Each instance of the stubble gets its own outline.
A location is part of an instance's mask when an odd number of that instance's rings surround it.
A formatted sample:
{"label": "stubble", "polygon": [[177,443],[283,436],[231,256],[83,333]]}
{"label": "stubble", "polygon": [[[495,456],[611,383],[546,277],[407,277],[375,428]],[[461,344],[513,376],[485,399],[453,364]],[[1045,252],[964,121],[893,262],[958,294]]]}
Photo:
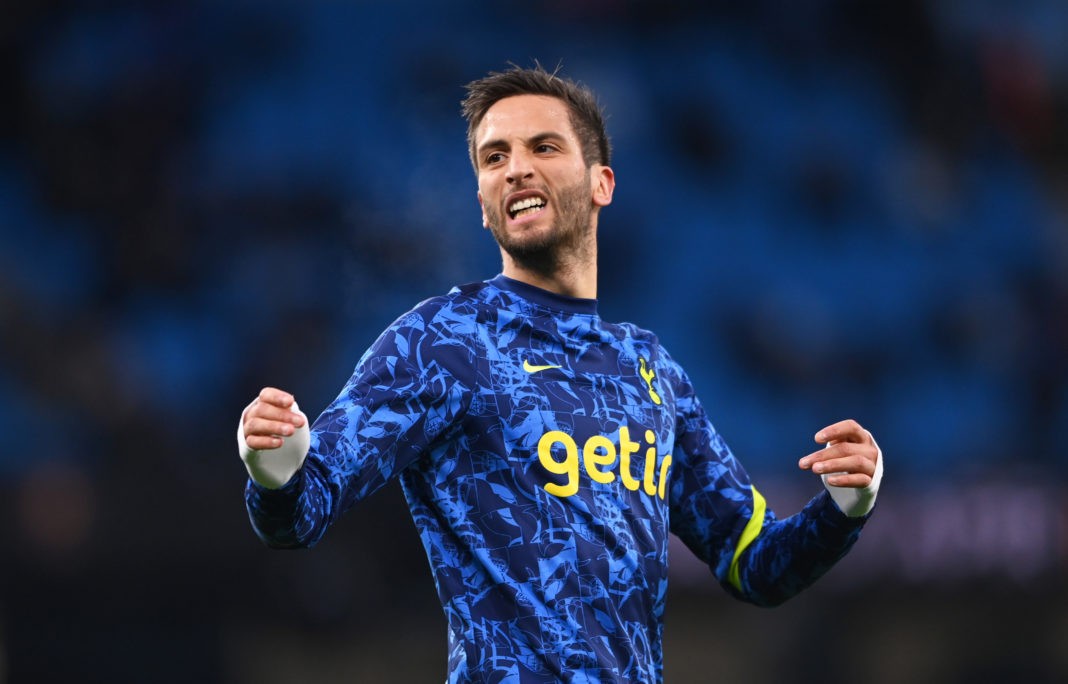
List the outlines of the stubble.
{"label": "stubble", "polygon": [[590,172],[587,168],[584,179],[573,185],[562,189],[556,195],[553,207],[557,219],[548,229],[535,234],[510,235],[506,229],[504,218],[496,205],[488,205],[484,207],[489,228],[501,249],[520,267],[547,276],[556,274],[588,259],[593,248],[591,215],[592,211],[589,194]]}

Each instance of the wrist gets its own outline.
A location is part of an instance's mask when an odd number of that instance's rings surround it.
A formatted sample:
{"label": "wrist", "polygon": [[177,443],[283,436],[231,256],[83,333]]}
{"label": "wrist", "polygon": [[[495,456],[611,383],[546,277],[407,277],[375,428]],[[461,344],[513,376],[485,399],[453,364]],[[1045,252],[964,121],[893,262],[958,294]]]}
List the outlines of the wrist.
{"label": "wrist", "polygon": [[828,484],[827,479],[831,474],[823,474],[821,478],[827,491],[840,511],[849,517],[862,517],[870,513],[874,507],[883,474],[883,455],[873,436],[868,432],[877,451],[875,468],[870,485],[860,488],[840,487]]}
{"label": "wrist", "polygon": [[245,466],[249,476],[254,482],[267,489],[278,489],[285,485],[302,467],[310,446],[310,433],[309,422],[294,401],[291,411],[304,416],[304,424],[287,437],[283,437],[281,446],[273,449],[255,450],[248,446],[244,433],[244,418],[252,403],[242,411],[237,432],[239,455]]}

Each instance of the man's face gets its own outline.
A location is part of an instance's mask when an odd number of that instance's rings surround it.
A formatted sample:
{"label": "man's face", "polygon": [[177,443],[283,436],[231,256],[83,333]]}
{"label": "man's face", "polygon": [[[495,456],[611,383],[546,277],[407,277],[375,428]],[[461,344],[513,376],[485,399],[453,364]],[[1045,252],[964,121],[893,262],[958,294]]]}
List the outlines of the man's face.
{"label": "man's face", "polygon": [[479,201],[482,207],[484,224],[490,229],[502,249],[519,262],[556,263],[564,250],[578,248],[590,233],[595,208],[607,204],[611,196],[610,187],[605,198],[603,190],[605,171],[611,181],[611,171],[603,166],[586,167],[579,141],[571,125],[567,106],[555,97],[522,95],[501,99],[489,109],[478,126],[475,141],[475,152],[478,171]]}

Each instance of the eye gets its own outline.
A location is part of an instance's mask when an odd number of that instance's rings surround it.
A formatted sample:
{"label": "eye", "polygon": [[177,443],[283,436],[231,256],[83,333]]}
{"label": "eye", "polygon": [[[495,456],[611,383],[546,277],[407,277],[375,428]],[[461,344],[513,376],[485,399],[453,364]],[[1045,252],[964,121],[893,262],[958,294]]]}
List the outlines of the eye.
{"label": "eye", "polygon": [[535,153],[551,153],[557,150],[556,146],[550,143],[539,143],[535,148]]}
{"label": "eye", "polygon": [[492,165],[502,161],[504,157],[502,153],[498,152],[493,152],[486,155],[484,160],[484,164],[488,165]]}

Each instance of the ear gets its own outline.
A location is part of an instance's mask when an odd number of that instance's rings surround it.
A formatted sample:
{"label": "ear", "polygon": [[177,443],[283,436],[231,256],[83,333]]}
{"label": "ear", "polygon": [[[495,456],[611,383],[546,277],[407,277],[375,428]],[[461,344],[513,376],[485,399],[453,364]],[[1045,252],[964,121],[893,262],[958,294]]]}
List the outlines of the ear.
{"label": "ear", "polygon": [[591,180],[592,202],[596,207],[605,207],[611,203],[615,185],[614,172],[610,167],[598,164],[591,166],[591,172],[590,176]]}
{"label": "ear", "polygon": [[482,195],[480,191],[477,194],[478,201],[481,209],[482,209],[482,221],[483,227],[488,229],[489,225],[488,218],[485,212],[485,207]]}

